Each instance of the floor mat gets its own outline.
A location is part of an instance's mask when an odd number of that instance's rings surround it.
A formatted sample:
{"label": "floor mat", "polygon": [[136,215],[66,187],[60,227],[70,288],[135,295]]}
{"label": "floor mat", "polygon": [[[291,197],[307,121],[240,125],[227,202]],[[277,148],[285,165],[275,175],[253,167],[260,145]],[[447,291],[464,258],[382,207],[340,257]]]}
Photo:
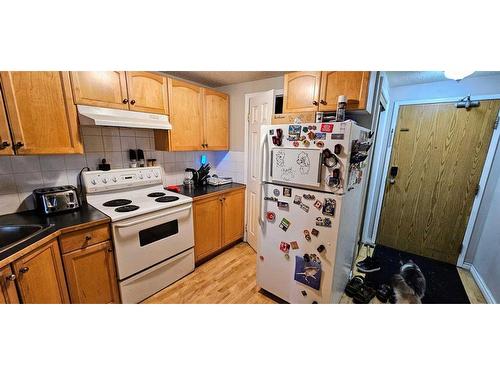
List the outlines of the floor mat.
{"label": "floor mat", "polygon": [[455,266],[450,264],[393,249],[385,246],[377,245],[374,253],[381,266],[381,270],[373,273],[367,273],[365,277],[368,282],[377,285],[384,283],[389,283],[392,275],[398,273],[401,264],[400,261],[405,262],[412,259],[420,268],[426,279],[427,289],[424,297],[421,303],[428,304],[468,304],[470,303],[457,270]]}

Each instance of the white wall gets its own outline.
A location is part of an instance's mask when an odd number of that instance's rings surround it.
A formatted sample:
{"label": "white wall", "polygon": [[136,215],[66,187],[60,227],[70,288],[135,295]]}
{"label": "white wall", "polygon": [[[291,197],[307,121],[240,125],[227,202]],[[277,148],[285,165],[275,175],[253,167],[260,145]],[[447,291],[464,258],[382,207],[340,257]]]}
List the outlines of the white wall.
{"label": "white wall", "polygon": [[244,143],[245,137],[245,94],[263,91],[267,91],[273,89],[283,89],[283,76],[249,82],[219,87],[217,89],[230,95],[230,147],[231,151],[243,152],[245,147]]}

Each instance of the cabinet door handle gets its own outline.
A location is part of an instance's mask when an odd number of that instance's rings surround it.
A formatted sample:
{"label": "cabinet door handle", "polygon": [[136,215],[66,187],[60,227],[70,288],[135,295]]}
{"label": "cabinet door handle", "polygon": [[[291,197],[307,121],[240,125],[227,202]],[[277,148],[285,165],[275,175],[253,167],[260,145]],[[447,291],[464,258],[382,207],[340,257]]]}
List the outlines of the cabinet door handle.
{"label": "cabinet door handle", "polygon": [[107,251],[111,253],[112,251],[113,253],[113,251],[112,247],[108,247]]}
{"label": "cabinet door handle", "polygon": [[328,103],[324,100],[320,100],[320,102],[322,105],[326,105]]}
{"label": "cabinet door handle", "polygon": [[19,271],[22,273],[27,273],[29,271],[29,267],[22,267]]}
{"label": "cabinet door handle", "polygon": [[123,105],[124,104],[128,103],[128,99],[126,98],[125,97],[122,101]]}
{"label": "cabinet door handle", "polygon": [[8,276],[5,278],[9,281],[13,281],[16,280],[16,275],[14,274],[12,274]]}
{"label": "cabinet door handle", "polygon": [[24,146],[24,143],[20,142],[18,142],[13,146],[17,149],[18,149]]}
{"label": "cabinet door handle", "polygon": [[89,235],[86,235],[85,237],[85,241],[89,241],[93,238]]}
{"label": "cabinet door handle", "polygon": [[316,106],[317,104],[318,106],[318,102],[317,101],[313,101],[312,104]]}
{"label": "cabinet door handle", "polygon": [[133,98],[130,102],[131,105],[134,105],[136,102]]}
{"label": "cabinet door handle", "polygon": [[10,146],[10,143],[6,141],[2,142],[0,145],[0,149],[4,149]]}

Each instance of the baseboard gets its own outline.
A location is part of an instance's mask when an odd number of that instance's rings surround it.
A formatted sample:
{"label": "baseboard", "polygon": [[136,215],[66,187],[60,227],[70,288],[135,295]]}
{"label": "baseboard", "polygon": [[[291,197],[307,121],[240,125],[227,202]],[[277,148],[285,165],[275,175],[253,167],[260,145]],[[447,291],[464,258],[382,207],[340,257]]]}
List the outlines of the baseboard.
{"label": "baseboard", "polygon": [[481,291],[487,302],[487,303],[491,304],[495,304],[497,303],[495,299],[491,293],[489,289],[475,267],[471,264],[469,264],[469,269],[476,283]]}

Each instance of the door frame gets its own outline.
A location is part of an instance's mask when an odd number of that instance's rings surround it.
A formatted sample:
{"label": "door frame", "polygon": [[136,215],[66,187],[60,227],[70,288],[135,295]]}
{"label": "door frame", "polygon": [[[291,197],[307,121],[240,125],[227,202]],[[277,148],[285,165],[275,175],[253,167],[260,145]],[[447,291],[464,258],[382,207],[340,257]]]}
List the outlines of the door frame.
{"label": "door frame", "polygon": [[[373,231],[373,239],[376,240],[379,227],[382,205],[385,193],[385,188],[393,147],[394,138],[399,112],[399,108],[404,105],[432,104],[452,102],[456,102],[464,98],[462,97],[448,97],[444,98],[408,100],[395,101],[393,107],[390,128],[388,134],[388,141],[383,164],[382,178],[380,181],[379,189],[380,189],[378,198]],[[493,130],[491,140],[479,181],[480,188],[478,193],[474,199],[473,204],[462,243],[462,249],[458,258],[456,265],[462,268],[467,268],[465,262],[465,258],[468,251],[471,237],[473,232],[479,209],[484,193],[485,187],[490,173],[497,146],[500,140],[500,126]],[[494,94],[490,95],[477,95],[471,96],[471,100],[500,100],[500,94]]]}
{"label": "door frame", "polygon": [[[271,117],[274,113],[275,109],[275,102],[274,100],[276,95],[281,95],[285,91],[282,89],[270,89],[272,90],[267,90],[245,94],[244,130],[244,183],[247,184],[248,180],[248,172],[249,152],[248,147],[249,133],[249,102],[251,98],[267,93],[272,92],[273,96],[272,109]],[[249,211],[248,206],[248,197],[249,199],[248,188],[245,191],[245,206],[244,233],[244,237],[243,239],[246,243],[247,239],[247,227]]]}

